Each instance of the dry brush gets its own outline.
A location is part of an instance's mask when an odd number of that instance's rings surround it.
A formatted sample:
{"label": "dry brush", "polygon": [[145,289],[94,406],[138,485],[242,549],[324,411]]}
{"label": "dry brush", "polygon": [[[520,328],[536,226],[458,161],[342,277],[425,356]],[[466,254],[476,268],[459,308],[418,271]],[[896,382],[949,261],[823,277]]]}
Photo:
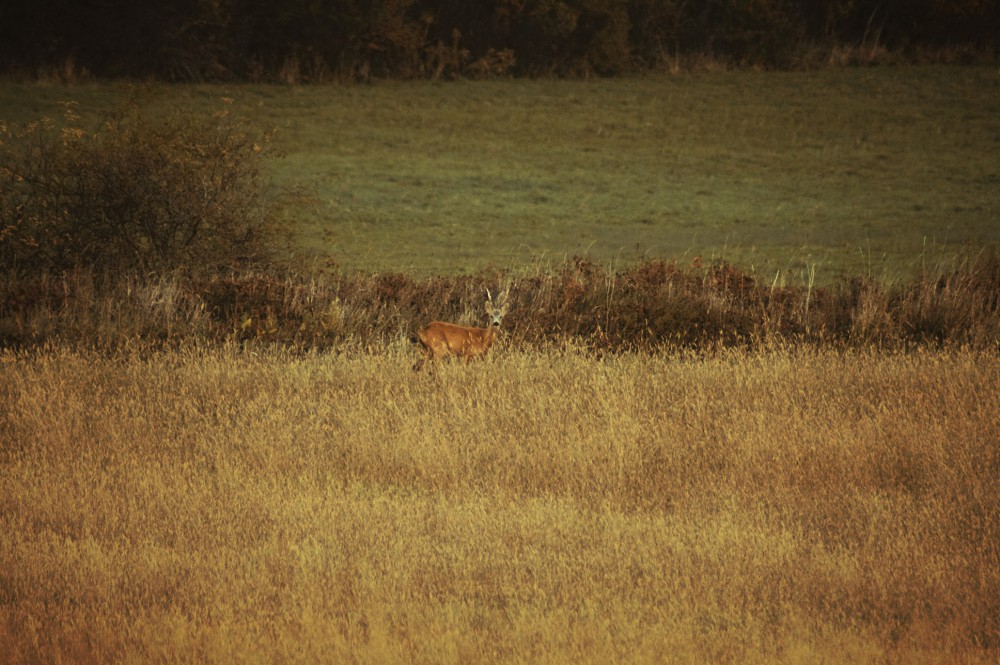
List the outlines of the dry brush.
{"label": "dry brush", "polygon": [[87,269],[0,281],[0,346],[29,347],[55,341],[85,348],[113,349],[138,345],[175,347],[186,344],[237,342],[245,345],[324,350],[348,347],[387,348],[411,336],[433,319],[474,326],[485,323],[479,305],[489,289],[508,291],[509,313],[504,324],[506,343],[516,348],[538,348],[569,343],[604,352],[768,347],[801,344],[847,348],[966,347],[997,350],[1000,343],[1000,260],[992,253],[956,257],[912,276],[886,280],[858,277],[825,286],[777,284],[777,280],[725,264],[682,266],[673,261],[649,260],[614,271],[580,257],[550,269],[417,277],[401,273],[347,273],[334,266],[315,266],[299,271],[275,268],[227,268],[200,275],[182,271],[108,278]]}

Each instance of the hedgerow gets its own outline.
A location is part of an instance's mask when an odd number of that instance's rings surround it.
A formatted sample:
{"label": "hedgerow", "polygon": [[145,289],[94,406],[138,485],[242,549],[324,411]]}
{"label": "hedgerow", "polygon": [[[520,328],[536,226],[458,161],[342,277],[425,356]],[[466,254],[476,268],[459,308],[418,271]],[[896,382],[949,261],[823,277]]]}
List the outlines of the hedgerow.
{"label": "hedgerow", "polygon": [[819,63],[871,63],[894,57],[911,58],[936,50],[954,54],[979,53],[995,58],[1000,24],[1000,4],[978,0],[827,0],[805,3],[786,0],[712,0],[704,3],[673,0],[498,0],[476,3],[447,0],[390,0],[329,2],[240,0],[165,4],[108,0],[98,15],[87,4],[69,5],[53,0],[17,4],[0,14],[0,72],[65,78],[108,77],[154,77],[171,81],[242,80],[293,83],[390,77],[401,78],[616,75],[705,59],[740,66],[779,68],[811,67]]}

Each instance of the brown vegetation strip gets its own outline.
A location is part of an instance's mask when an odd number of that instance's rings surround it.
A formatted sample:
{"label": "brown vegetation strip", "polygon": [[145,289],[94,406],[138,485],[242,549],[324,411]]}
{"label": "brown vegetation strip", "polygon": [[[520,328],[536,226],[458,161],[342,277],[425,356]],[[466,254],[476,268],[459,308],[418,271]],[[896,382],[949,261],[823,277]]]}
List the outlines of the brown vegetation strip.
{"label": "brown vegetation strip", "polygon": [[74,345],[112,349],[130,345],[175,346],[186,343],[234,341],[307,350],[356,346],[377,349],[411,337],[428,321],[439,320],[471,325],[483,324],[480,305],[487,291],[509,290],[506,344],[515,348],[538,347],[569,342],[601,352],[687,348],[759,347],[803,343],[858,348],[894,348],[925,345],[996,349],[1000,343],[1000,260],[993,254],[959,260],[955,269],[924,274],[891,285],[859,277],[821,288],[779,286],[728,265],[682,265],[653,259],[616,272],[578,258],[550,272],[518,274],[497,271],[461,276],[414,277],[401,273],[367,274],[317,270],[310,272],[231,270],[198,277],[179,273],[103,280],[84,270],[59,277],[20,278],[0,284],[0,345],[23,347],[58,341]]}

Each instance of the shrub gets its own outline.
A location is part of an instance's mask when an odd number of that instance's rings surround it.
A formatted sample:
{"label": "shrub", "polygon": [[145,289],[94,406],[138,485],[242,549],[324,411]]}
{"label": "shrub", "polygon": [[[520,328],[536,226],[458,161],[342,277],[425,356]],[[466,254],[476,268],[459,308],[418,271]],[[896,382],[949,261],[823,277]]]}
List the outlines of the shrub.
{"label": "shrub", "polygon": [[740,63],[782,68],[790,65],[796,51],[807,39],[804,22],[800,18],[796,3],[779,0],[727,0],[709,5],[706,13],[704,27],[707,41],[714,49]]}
{"label": "shrub", "polygon": [[82,128],[72,103],[67,104],[63,122],[44,119],[14,131],[0,126],[0,269],[12,275],[55,273],[82,267],[109,273],[196,268],[252,259],[265,255],[279,237],[275,196],[268,194],[262,167],[269,134],[254,130],[225,108],[204,118],[174,112],[161,119],[150,118],[134,100],[124,105],[93,132]]}

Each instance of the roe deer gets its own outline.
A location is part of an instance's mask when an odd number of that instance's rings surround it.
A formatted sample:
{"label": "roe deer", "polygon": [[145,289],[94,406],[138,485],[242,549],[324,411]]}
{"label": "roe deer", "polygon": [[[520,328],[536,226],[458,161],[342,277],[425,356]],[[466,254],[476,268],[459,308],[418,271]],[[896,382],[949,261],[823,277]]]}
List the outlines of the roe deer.
{"label": "roe deer", "polygon": [[501,321],[507,310],[506,294],[501,295],[502,305],[496,306],[488,290],[488,299],[485,305],[490,321],[488,328],[469,327],[437,321],[431,322],[418,333],[417,340],[423,348],[424,357],[419,360],[413,369],[419,370],[428,359],[435,365],[445,357],[451,356],[460,357],[467,363],[472,359],[486,354],[492,345],[500,328]]}

